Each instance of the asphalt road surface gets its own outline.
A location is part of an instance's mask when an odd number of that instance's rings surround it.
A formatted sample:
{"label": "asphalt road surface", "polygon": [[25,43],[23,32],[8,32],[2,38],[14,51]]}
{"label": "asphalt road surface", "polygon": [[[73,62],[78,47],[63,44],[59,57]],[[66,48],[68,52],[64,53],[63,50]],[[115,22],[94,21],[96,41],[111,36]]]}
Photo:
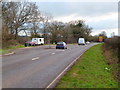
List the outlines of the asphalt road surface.
{"label": "asphalt road surface", "polygon": [[44,46],[39,46],[31,48],[27,48],[15,50],[15,54],[8,56],[3,56],[2,59],[2,88],[44,88],[48,86],[53,80],[54,79],[63,71],[68,64],[69,64],[75,59],[79,56],[89,48],[96,44],[92,44],[84,46],[74,45],[68,45],[68,49],[55,49],[55,46],[50,46],[52,47],[51,49],[47,48],[50,47],[46,45]]}

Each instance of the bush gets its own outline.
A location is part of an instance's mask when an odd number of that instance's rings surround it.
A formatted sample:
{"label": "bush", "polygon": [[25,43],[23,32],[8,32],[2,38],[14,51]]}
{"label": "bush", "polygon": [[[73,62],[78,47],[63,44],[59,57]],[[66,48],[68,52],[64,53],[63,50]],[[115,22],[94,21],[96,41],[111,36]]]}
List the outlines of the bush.
{"label": "bush", "polygon": [[14,46],[18,44],[16,40],[9,40],[7,41],[2,41],[2,48],[5,49],[3,48],[8,48],[8,47],[13,45]]}
{"label": "bush", "polygon": [[109,38],[105,40],[105,42],[103,46],[103,52],[105,56],[107,61],[106,61],[109,66],[110,64],[112,71],[112,72],[114,76],[118,81],[119,83],[120,81],[120,76],[119,72],[120,60],[119,62],[120,54],[119,55],[120,47],[120,37],[112,37],[114,38]]}
{"label": "bush", "polygon": [[118,49],[118,47],[120,44],[120,39],[119,41],[120,37],[112,37],[114,38],[109,38],[105,40],[105,48],[108,49]]}
{"label": "bush", "polygon": [[16,40],[12,39],[8,40],[2,40],[2,47],[3,49],[13,46],[15,46],[23,44],[30,39],[28,38],[30,37],[17,37],[17,39]]}
{"label": "bush", "polygon": [[27,41],[31,40],[31,38],[29,37],[19,37],[21,36],[17,37],[17,39],[16,39],[18,43],[23,44]]}

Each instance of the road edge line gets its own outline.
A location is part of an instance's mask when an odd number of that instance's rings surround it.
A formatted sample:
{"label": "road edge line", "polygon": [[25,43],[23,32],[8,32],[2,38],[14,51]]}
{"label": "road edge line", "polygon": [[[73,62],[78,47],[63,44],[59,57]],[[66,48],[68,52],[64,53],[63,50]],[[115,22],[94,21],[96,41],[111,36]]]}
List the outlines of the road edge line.
{"label": "road edge line", "polygon": [[[90,47],[82,53],[75,59],[62,71],[49,85],[44,89],[47,90],[49,88],[54,88],[53,85],[54,87],[56,83],[57,85],[56,81],[60,79],[63,74],[64,76],[65,72],[68,72],[66,71],[70,69],[70,67],[72,67],[77,60],[90,48],[92,47]],[[94,46],[94,45],[93,44],[93,46]]]}

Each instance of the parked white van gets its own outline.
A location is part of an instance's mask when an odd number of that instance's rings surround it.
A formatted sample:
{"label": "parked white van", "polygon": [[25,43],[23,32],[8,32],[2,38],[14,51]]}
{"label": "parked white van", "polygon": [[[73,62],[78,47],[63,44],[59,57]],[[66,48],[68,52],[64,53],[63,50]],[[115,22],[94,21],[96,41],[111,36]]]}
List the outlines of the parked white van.
{"label": "parked white van", "polygon": [[32,38],[32,42],[36,43],[34,44],[37,45],[43,45],[44,43],[44,38]]}
{"label": "parked white van", "polygon": [[85,39],[83,38],[79,38],[78,41],[78,45],[85,45]]}

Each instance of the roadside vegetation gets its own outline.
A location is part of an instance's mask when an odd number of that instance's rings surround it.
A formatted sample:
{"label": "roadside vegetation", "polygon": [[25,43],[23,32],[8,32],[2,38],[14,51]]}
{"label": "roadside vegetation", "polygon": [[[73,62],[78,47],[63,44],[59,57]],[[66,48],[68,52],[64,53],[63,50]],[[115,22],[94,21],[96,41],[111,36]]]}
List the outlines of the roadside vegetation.
{"label": "roadside vegetation", "polygon": [[24,48],[24,45],[17,43],[19,44],[9,46],[5,48],[0,49],[0,54],[5,54],[13,52],[11,51],[18,48]]}
{"label": "roadside vegetation", "polygon": [[[77,43],[79,37],[80,38],[84,37],[86,41],[92,41],[96,40],[97,37],[95,36],[96,37],[91,36],[92,28],[85,24],[86,23],[82,20],[79,20],[71,21],[67,23],[65,23],[57,21],[53,21],[53,18],[51,14],[49,13],[40,11],[40,9],[35,2],[0,2],[0,4],[2,7],[2,12],[0,15],[1,16],[0,19],[2,19],[2,28],[0,28],[0,29],[2,32],[2,47],[3,49],[8,47],[12,45],[14,46],[13,43],[16,43],[23,44],[27,41],[32,39],[30,38],[38,38],[43,37],[45,40],[45,44],[51,44],[55,43],[59,41],[63,41],[67,43]],[[24,32],[24,38],[23,35],[22,35]],[[12,18],[9,18],[10,17]]]}
{"label": "roadside vegetation", "polygon": [[97,44],[99,45],[96,45],[91,48],[82,55],[82,56],[75,64],[70,70],[71,71],[68,71],[66,75],[63,77],[62,78],[56,87],[57,88],[118,88],[118,84],[116,80],[113,78],[111,66],[110,66],[106,64],[106,60],[104,56],[103,57],[102,47],[101,49],[102,44]]}
{"label": "roadside vegetation", "polygon": [[[98,40],[99,35],[93,36],[91,35],[92,29],[90,26],[86,25],[85,21],[81,20],[74,20],[67,23],[62,22],[58,21],[54,21],[52,16],[51,13],[44,12],[40,11],[39,5],[38,7],[37,4],[33,2],[24,2],[20,1],[22,2],[0,2],[0,4],[2,8],[2,13],[0,13],[0,21],[2,21],[2,27],[0,27],[1,34],[0,35],[1,37],[0,38],[2,42],[0,42],[2,45],[1,50],[2,48],[4,53],[4,49],[8,49],[8,48],[12,46],[12,48],[15,47],[17,42],[17,47],[19,47],[18,44],[21,46],[22,44],[23,46],[26,41],[30,41],[33,38],[44,38],[45,42],[45,44],[55,44],[60,41],[63,41],[67,43],[67,44],[76,43],[78,42],[78,38],[84,38],[85,40],[86,41],[97,42]],[[106,35],[106,34],[103,30],[103,32],[101,32],[101,34],[104,38]],[[12,18],[9,18],[10,17]]]}
{"label": "roadside vegetation", "polygon": [[111,67],[112,73],[115,79],[120,83],[120,72],[119,74],[120,68],[120,61],[119,60],[120,56],[119,52],[120,50],[120,46],[119,48],[120,44],[120,37],[116,37],[118,36],[106,39],[104,44],[102,48],[103,49],[103,53],[106,58],[106,60],[107,64]]}

